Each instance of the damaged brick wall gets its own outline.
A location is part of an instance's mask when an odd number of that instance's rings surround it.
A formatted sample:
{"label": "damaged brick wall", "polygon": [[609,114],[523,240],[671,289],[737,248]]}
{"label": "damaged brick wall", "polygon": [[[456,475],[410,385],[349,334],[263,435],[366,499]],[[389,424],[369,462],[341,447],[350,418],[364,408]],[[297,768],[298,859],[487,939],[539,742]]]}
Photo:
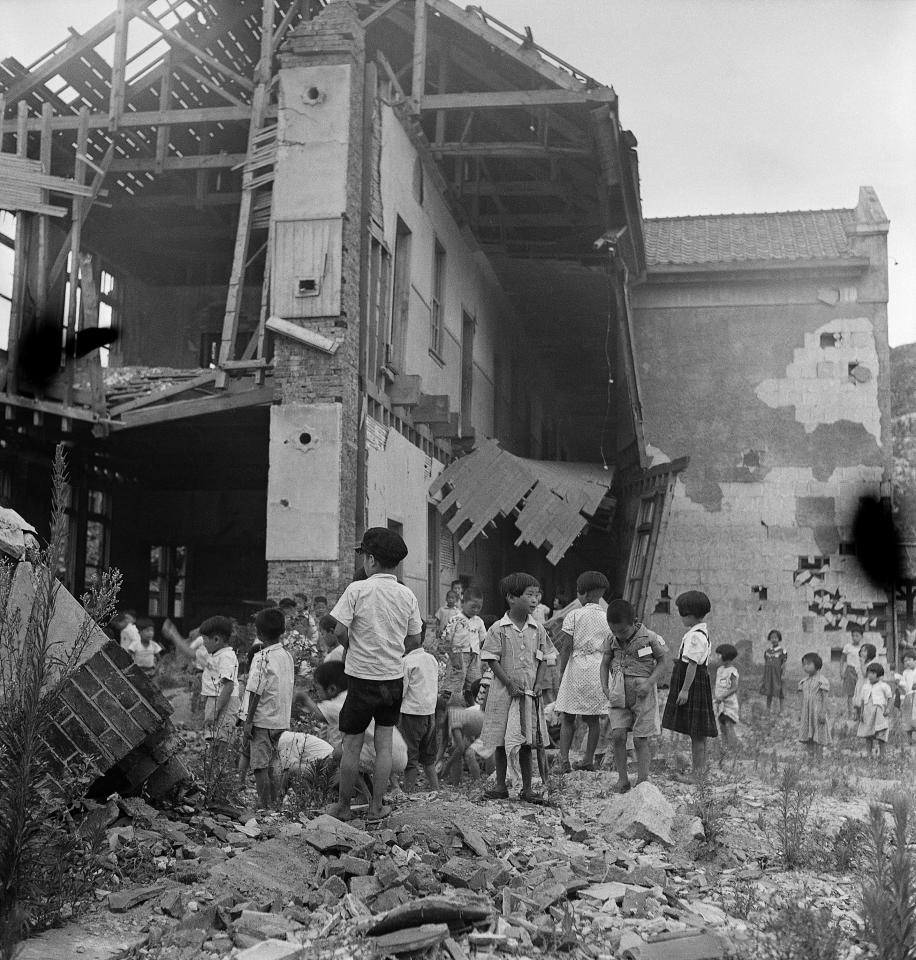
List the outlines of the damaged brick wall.
{"label": "damaged brick wall", "polygon": [[[883,641],[885,595],[865,581],[851,547],[853,517],[860,496],[877,495],[887,462],[888,392],[886,301],[886,264],[878,238],[869,235],[871,265],[853,280],[815,273],[807,263],[803,273],[782,272],[771,279],[726,274],[651,281],[637,291],[635,328],[645,411],[645,433],[650,456],[656,464],[688,455],[691,462],[675,484],[667,527],[660,538],[646,604],[646,621],[672,642],[683,632],[672,600],[683,590],[699,587],[711,595],[713,641],[751,644],[755,660],[761,660],[767,630],[780,629],[788,645],[792,670],[805,650],[817,650],[828,662],[832,649],[845,643],[844,631],[853,623],[865,626],[879,646]],[[824,297],[824,287],[852,290],[846,297]]]}

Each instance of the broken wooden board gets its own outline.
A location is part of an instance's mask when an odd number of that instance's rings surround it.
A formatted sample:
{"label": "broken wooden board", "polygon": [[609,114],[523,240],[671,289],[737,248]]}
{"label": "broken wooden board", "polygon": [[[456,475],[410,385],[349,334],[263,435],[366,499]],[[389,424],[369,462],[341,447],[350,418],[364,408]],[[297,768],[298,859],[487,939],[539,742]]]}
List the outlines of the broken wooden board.
{"label": "broken wooden board", "polygon": [[425,924],[440,923],[459,929],[488,920],[492,914],[492,906],[485,898],[473,898],[453,899],[436,896],[428,896],[393,908],[381,917],[377,921],[367,932],[371,935],[376,935]]}
{"label": "broken wooden board", "polygon": [[112,935],[96,935],[81,925],[71,924],[64,927],[47,931],[24,942],[16,954],[18,960],[72,960],[76,955],[82,960],[120,960],[137,955],[137,951],[146,944],[148,936],[144,934],[119,937]]}

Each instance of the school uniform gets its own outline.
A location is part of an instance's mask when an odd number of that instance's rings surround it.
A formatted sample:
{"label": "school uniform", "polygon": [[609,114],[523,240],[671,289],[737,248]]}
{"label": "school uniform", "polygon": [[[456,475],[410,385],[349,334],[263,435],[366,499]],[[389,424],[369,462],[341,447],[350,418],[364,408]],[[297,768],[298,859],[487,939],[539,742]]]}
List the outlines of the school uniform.
{"label": "school uniform", "polygon": [[[708,673],[708,662],[711,649],[706,622],[701,622],[690,628],[683,637],[673,667],[669,693],[662,720],[662,726],[667,729],[697,738],[713,738],[719,735],[713,703],[711,685]],[[677,700],[690,662],[697,666],[686,704],[678,705]]]}

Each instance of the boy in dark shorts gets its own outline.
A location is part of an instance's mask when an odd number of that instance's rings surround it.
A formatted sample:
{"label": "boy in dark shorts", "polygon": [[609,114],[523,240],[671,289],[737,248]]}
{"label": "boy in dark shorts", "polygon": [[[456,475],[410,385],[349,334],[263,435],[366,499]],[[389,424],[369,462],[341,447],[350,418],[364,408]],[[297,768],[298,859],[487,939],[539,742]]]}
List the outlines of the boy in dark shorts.
{"label": "boy in dark shorts", "polygon": [[367,530],[357,551],[361,555],[367,579],[350,583],[331,612],[338,624],[336,632],[341,644],[347,648],[345,671],[348,678],[347,696],[339,717],[339,728],[343,736],[339,798],[327,811],[342,821],[353,818],[350,806],[359,770],[359,758],[365,732],[370,722],[374,719],[376,763],[373,778],[373,794],[368,820],[377,822],[391,812],[383,803],[392,765],[392,731],[399,721],[403,690],[403,661],[406,639],[416,644],[421,635],[422,623],[418,601],[413,593],[397,580],[397,567],[409,553],[404,541],[396,532],[376,526]]}

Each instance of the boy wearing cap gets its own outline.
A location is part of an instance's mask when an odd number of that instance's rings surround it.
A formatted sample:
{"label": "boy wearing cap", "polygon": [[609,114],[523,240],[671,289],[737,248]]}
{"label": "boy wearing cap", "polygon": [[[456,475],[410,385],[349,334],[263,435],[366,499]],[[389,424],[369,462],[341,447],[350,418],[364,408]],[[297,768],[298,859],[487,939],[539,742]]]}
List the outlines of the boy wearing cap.
{"label": "boy wearing cap", "polygon": [[367,819],[377,821],[391,813],[383,802],[391,771],[393,728],[398,724],[403,693],[403,661],[406,639],[417,645],[423,626],[418,601],[412,591],[397,580],[396,569],[408,554],[406,544],[397,533],[386,528],[375,527],[367,530],[357,551],[362,557],[366,579],[353,582],[346,589],[331,612],[337,623],[336,635],[346,649],[345,672],[348,678],[347,696],[340,714],[339,726],[343,739],[338,802],[330,807],[328,813],[342,820],[352,819],[350,806],[359,770],[359,758],[365,732],[371,721],[375,721],[375,744],[376,762],[373,777],[373,795]]}

